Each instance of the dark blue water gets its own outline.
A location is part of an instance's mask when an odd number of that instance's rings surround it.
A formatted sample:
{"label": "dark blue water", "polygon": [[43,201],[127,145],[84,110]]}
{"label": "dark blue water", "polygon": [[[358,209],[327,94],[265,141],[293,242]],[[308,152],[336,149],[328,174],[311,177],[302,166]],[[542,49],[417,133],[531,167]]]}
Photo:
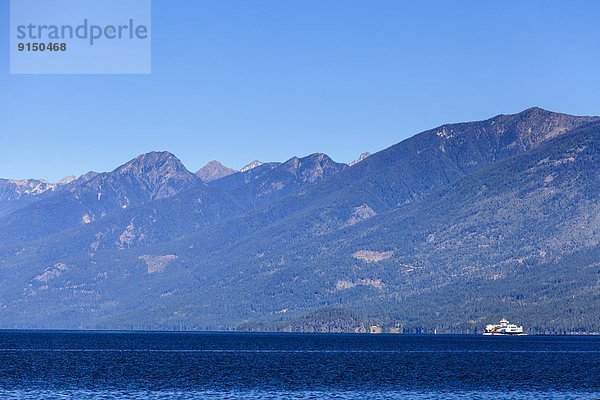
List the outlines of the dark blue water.
{"label": "dark blue water", "polygon": [[15,332],[0,332],[0,398],[39,399],[110,399],[194,399],[198,398],[229,399],[287,398],[302,399],[336,398],[413,399],[473,399],[495,397],[507,399],[600,399],[600,337],[546,337],[532,336],[510,337],[458,336],[247,334]]}

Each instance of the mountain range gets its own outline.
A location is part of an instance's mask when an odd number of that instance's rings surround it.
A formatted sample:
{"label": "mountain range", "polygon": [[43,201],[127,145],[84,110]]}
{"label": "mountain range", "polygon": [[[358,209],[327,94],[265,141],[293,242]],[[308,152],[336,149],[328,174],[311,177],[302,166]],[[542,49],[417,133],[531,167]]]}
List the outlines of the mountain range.
{"label": "mountain range", "polygon": [[574,116],[533,108],[511,115],[499,115],[488,120],[445,125],[421,133],[375,154],[365,153],[349,166],[320,153],[281,162],[253,162],[237,172],[214,160],[193,174],[172,154],[165,152],[146,153],[110,172],[88,174],[53,184],[39,180],[0,180],[0,328],[118,329],[273,330],[347,332],[364,331],[370,323],[405,332],[479,332],[485,324],[507,316],[524,324],[531,333],[600,332],[600,118]]}

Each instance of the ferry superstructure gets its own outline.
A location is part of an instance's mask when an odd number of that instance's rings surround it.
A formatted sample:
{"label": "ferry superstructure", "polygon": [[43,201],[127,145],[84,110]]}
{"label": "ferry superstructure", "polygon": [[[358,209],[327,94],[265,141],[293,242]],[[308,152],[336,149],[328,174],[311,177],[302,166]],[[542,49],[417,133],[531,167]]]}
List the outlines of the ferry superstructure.
{"label": "ferry superstructure", "polygon": [[486,326],[484,335],[524,335],[524,331],[522,326],[518,326],[515,324],[510,324],[507,319],[502,319],[499,324],[490,324]]}

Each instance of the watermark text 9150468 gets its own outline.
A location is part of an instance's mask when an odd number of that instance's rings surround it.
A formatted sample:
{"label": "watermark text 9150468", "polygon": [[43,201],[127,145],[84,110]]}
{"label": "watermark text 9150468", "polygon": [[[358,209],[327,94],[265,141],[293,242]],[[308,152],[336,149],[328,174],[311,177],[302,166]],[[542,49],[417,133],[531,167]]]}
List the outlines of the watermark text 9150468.
{"label": "watermark text 9150468", "polygon": [[11,0],[11,73],[20,74],[146,74],[151,72],[151,0],[65,0]]}
{"label": "watermark text 9150468", "polygon": [[19,51],[29,51],[27,52],[34,51],[32,52],[41,51],[56,51],[54,52],[63,51],[61,52],[67,51],[67,43],[54,43],[50,42],[46,43],[45,42],[39,43],[33,42],[28,42],[26,43],[18,43],[17,47]]}

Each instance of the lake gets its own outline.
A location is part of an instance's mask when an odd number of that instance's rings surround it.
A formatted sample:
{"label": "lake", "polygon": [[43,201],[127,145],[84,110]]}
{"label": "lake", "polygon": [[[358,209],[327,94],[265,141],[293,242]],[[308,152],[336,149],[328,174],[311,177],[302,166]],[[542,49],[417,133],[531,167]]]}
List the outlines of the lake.
{"label": "lake", "polygon": [[530,336],[508,337],[460,335],[355,335],[208,333],[72,332],[0,331],[0,398],[5,399],[249,399],[481,399],[495,397],[506,399],[600,399],[600,336]]}

